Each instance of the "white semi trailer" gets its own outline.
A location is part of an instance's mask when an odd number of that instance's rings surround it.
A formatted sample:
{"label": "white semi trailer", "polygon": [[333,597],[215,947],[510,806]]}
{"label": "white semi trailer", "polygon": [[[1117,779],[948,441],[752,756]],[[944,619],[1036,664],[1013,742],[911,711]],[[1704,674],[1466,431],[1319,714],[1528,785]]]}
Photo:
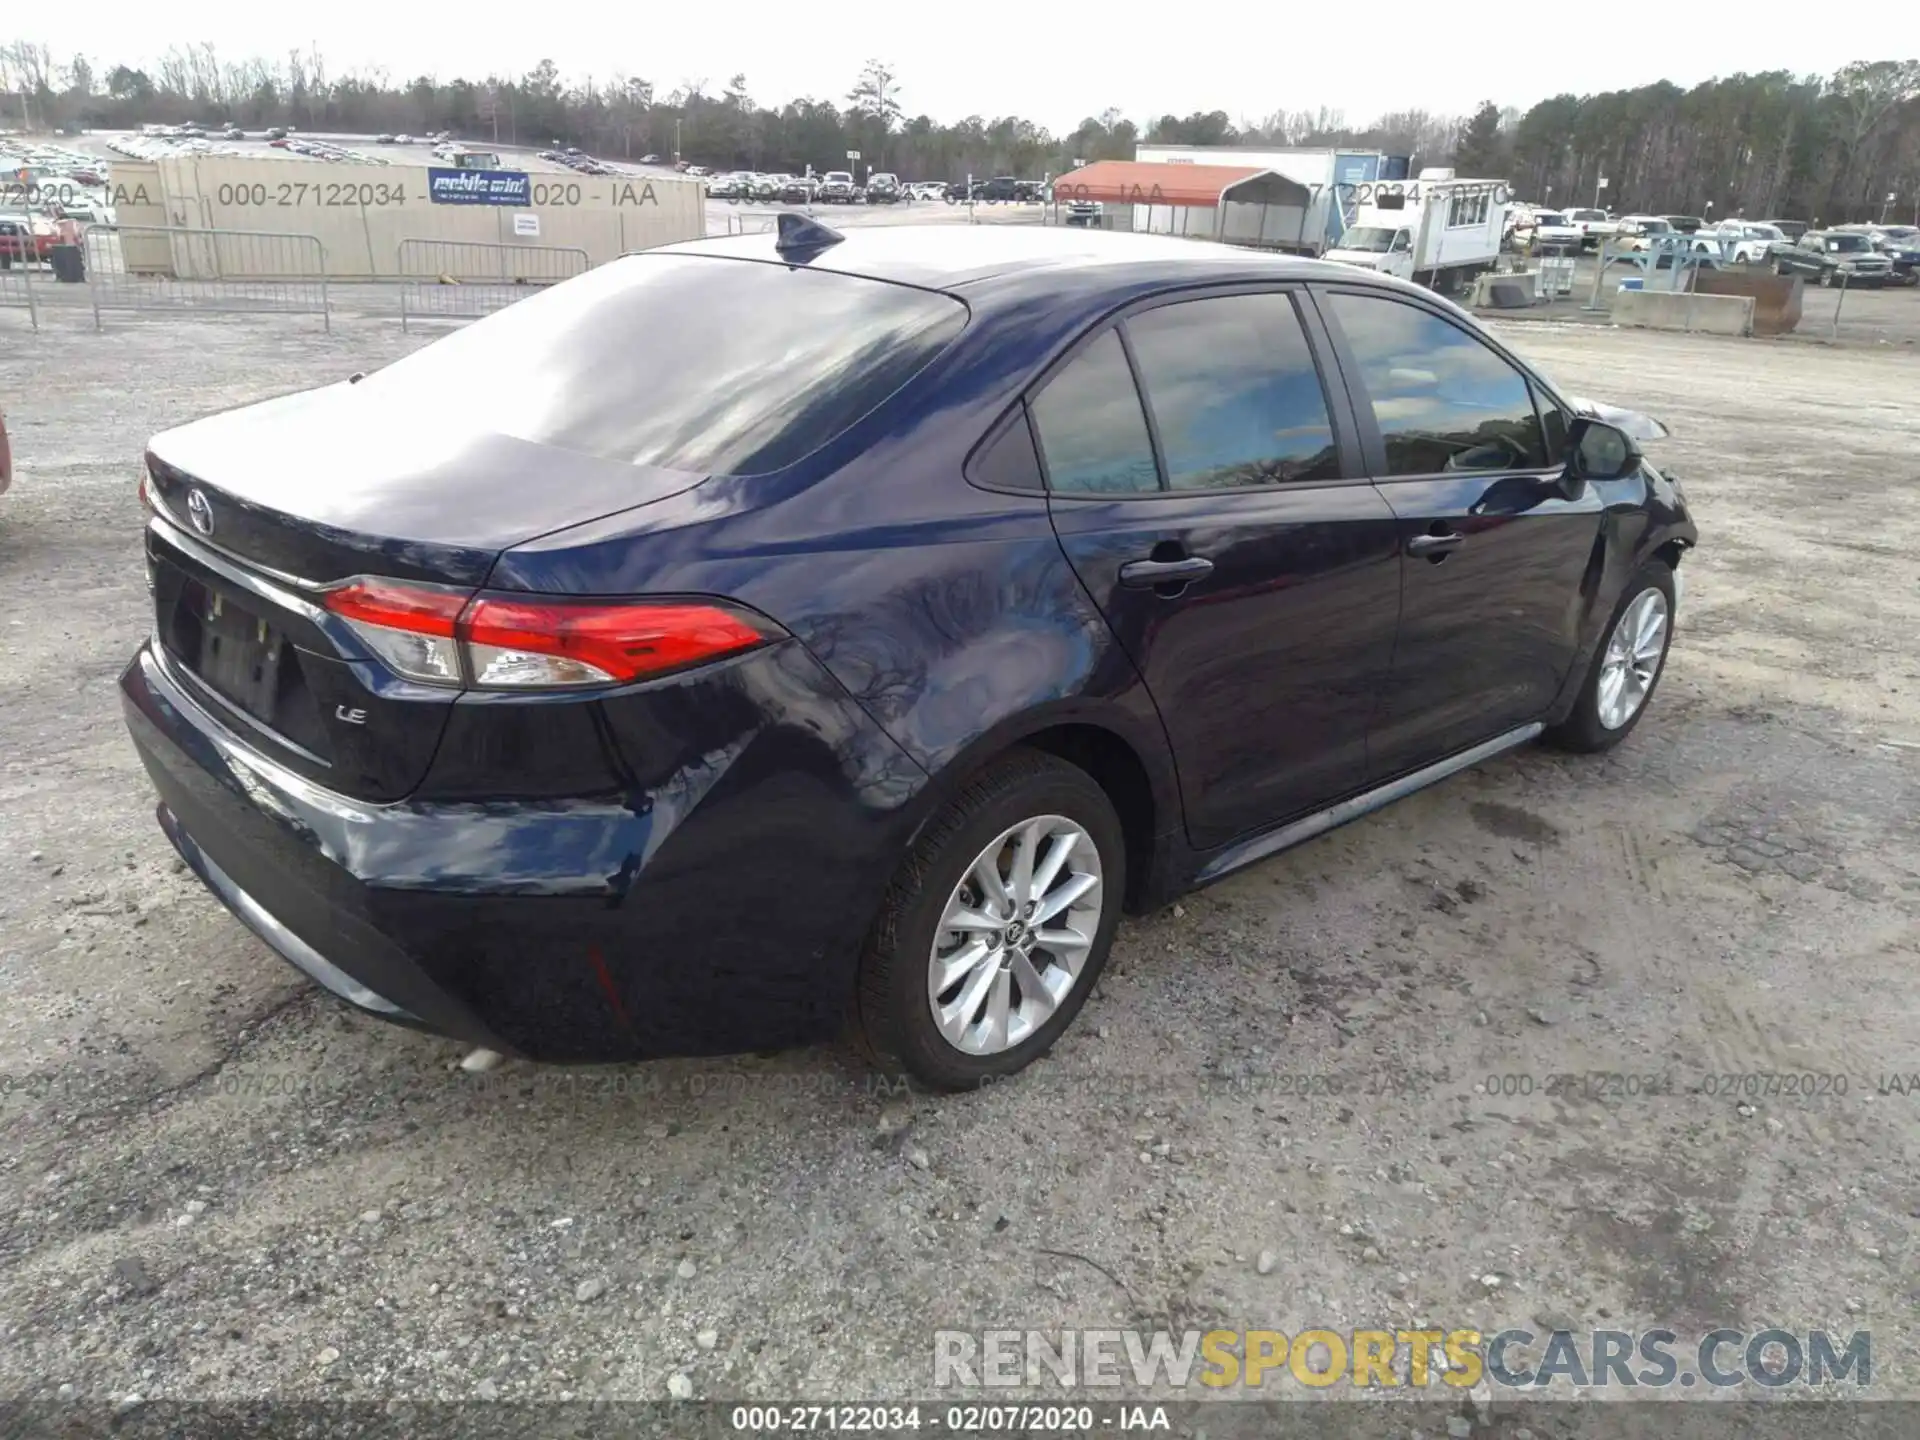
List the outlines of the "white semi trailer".
{"label": "white semi trailer", "polygon": [[1323,256],[1327,259],[1404,278],[1451,294],[1469,285],[1476,276],[1493,271],[1500,254],[1511,195],[1505,182],[1494,180],[1457,178],[1452,170],[1426,168],[1414,180],[1373,185],[1371,197],[1359,206],[1355,222]]}

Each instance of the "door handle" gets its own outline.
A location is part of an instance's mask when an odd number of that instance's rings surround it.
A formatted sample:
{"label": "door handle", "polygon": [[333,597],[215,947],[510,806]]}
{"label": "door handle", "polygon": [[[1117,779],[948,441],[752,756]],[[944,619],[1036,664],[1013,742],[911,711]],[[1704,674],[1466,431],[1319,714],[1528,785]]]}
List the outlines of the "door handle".
{"label": "door handle", "polygon": [[1429,534],[1418,535],[1408,540],[1405,548],[1409,555],[1436,561],[1441,559],[1463,544],[1466,537],[1459,533]]}
{"label": "door handle", "polygon": [[1204,578],[1214,570],[1214,563],[1205,557],[1192,556],[1176,560],[1137,560],[1125,563],[1120,567],[1119,577],[1121,584],[1134,588],[1149,588],[1169,584],[1183,584]]}

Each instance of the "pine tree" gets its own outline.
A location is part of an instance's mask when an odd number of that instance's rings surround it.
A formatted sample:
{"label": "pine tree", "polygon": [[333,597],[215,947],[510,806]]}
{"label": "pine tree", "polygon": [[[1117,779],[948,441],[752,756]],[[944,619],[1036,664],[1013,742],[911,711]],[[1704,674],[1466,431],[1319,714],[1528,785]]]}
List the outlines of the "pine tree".
{"label": "pine tree", "polygon": [[1501,114],[1498,106],[1491,101],[1484,101],[1463,129],[1456,147],[1454,169],[1461,178],[1502,179],[1506,161],[1504,138],[1501,132]]}

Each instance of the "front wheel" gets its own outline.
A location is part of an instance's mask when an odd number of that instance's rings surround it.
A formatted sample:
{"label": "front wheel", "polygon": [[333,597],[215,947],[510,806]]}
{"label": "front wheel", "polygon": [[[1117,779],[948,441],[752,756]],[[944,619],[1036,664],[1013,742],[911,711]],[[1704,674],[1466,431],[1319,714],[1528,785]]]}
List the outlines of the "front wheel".
{"label": "front wheel", "polygon": [[1605,641],[1594,657],[1576,704],[1567,719],[1548,733],[1548,739],[1562,748],[1590,753],[1608,750],[1626,738],[1645,712],[1662,673],[1672,633],[1675,604],[1674,574],[1666,565],[1655,560],[1643,566],[1629,581],[1613,613]]}
{"label": "front wheel", "polygon": [[1104,966],[1117,926],[1126,882],[1124,837],[1118,815],[1105,793],[1084,771],[1049,754],[1024,750],[1011,753],[974,778],[928,827],[889,888],[861,961],[854,1020],[865,1049],[882,1065],[898,1063],[923,1083],[945,1091],[969,1088],[1012,1075],[1046,1052],[1079,1012]]}

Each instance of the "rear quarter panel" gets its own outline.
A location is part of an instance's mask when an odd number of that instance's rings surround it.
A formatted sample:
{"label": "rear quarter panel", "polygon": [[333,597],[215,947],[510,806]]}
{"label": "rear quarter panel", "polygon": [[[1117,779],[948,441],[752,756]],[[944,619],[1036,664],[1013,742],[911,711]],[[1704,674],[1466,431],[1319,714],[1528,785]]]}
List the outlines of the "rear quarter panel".
{"label": "rear quarter panel", "polygon": [[1021,737],[1053,724],[1092,724],[1113,731],[1136,750],[1154,786],[1157,817],[1179,815],[1164,732],[1138,674],[1068,565],[1052,528],[1044,495],[980,490],[963,478],[967,455],[1047,358],[1091,322],[1038,298],[978,324],[904,391],[791,472],[765,477],[717,477],[683,494],[514,548],[503,555],[488,583],[497,587],[589,594],[680,593],[730,596],[785,625],[931,780],[903,817],[909,834],[965,774]]}

